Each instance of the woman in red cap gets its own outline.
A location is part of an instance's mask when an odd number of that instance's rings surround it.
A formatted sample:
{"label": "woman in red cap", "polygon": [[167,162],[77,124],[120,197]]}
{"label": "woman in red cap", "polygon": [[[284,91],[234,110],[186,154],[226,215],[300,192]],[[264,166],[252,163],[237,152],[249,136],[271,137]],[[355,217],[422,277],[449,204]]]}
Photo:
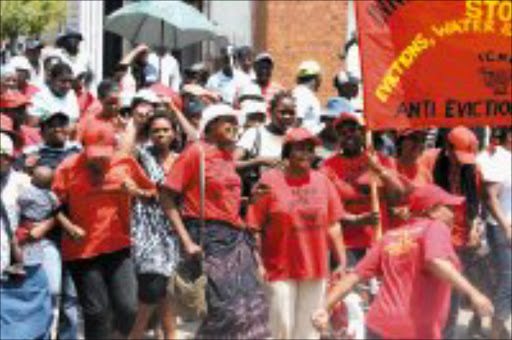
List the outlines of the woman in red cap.
{"label": "woman in red cap", "polygon": [[[476,251],[480,248],[483,224],[480,218],[482,210],[482,187],[481,183],[482,177],[480,169],[476,163],[478,148],[478,140],[475,134],[468,128],[460,126],[451,130],[447,136],[447,140],[444,149],[435,149],[426,151],[421,160],[431,171],[434,183],[450,193],[465,197],[465,203],[456,208],[455,217],[456,221],[452,230],[452,242],[463,265],[465,274],[469,277],[473,284],[477,284],[483,288],[487,276],[482,277],[479,271],[485,271],[481,255]],[[452,297],[452,304],[445,334],[446,339],[455,338],[456,325],[461,302],[461,295],[455,292]],[[479,319],[475,318],[471,323],[470,332],[478,331],[480,327]]]}
{"label": "woman in red cap", "polygon": [[329,270],[329,245],[333,250],[341,266],[345,265],[345,252],[340,221],[343,215],[343,208],[335,187],[326,175],[311,169],[315,147],[321,144],[319,140],[303,128],[294,128],[287,133],[282,153],[283,160],[288,161],[285,169],[274,169],[264,173],[256,189],[254,201],[249,207],[247,222],[258,234],[261,255],[263,259],[262,269],[271,288],[273,297],[271,305],[270,322],[273,338],[278,339],[311,339],[320,337],[309,321],[311,312],[320,306],[326,293]]}
{"label": "woman in red cap", "polygon": [[[203,113],[198,130],[205,138],[188,146],[180,155],[167,175],[161,195],[163,206],[179,237],[185,253],[189,259],[185,267],[197,276],[199,270],[196,259],[204,254],[203,262],[204,272],[208,279],[206,294],[208,312],[195,337],[201,339],[258,339],[269,338],[267,301],[258,275],[250,238],[239,215],[241,199],[241,180],[236,172],[233,152],[237,138],[238,122],[237,115],[230,106],[222,104],[209,106]],[[178,208],[178,201],[182,197],[181,214]]]}
{"label": "woman in red cap", "polygon": [[155,186],[146,176],[135,160],[115,154],[115,131],[113,125],[105,121],[95,120],[85,125],[81,136],[84,149],[81,153],[68,158],[57,168],[52,189],[68,208],[70,219],[85,230],[88,235],[80,242],[74,242],[64,235],[62,242],[62,259],[67,262],[75,283],[85,322],[85,339],[108,339],[113,337],[113,328],[126,337],[130,333],[136,317],[137,305],[137,287],[134,266],[130,255],[131,241],[130,228],[131,204],[134,196],[152,197],[156,192]]}
{"label": "woman in red cap", "polygon": [[451,242],[450,226],[453,225],[454,215],[451,208],[458,206],[464,201],[463,197],[451,195],[433,184],[415,189],[410,198],[410,207],[415,217],[401,228],[387,232],[381,240],[375,245],[358,265],[355,271],[342,279],[329,295],[325,310],[317,311],[313,317],[314,324],[320,329],[325,330],[327,326],[328,311],[347,293],[358,283],[373,277],[381,277],[383,284],[367,315],[367,339],[441,339],[444,325],[447,319],[450,302],[451,287],[467,295],[478,314],[484,317],[493,315],[493,307],[489,299],[470,284],[458,271],[460,264]]}

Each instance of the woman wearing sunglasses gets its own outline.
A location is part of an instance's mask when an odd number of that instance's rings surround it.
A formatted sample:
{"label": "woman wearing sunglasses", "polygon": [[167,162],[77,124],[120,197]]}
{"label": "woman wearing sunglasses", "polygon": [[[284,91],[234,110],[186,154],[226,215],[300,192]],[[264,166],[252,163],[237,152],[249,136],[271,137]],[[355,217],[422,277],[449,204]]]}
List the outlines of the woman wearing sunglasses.
{"label": "woman wearing sunglasses", "polygon": [[[238,134],[238,116],[229,105],[217,104],[209,107],[203,112],[199,128],[202,139],[188,146],[178,158],[167,175],[161,194],[162,204],[177,233],[189,262],[185,266],[193,272],[197,267],[197,261],[191,261],[202,256],[204,274],[207,276],[206,296],[208,313],[194,338],[222,339],[258,339],[269,338],[267,301],[256,268],[256,261],[252,251],[250,239],[239,214],[241,199],[241,180],[236,172],[233,152]],[[178,206],[178,201],[181,197],[183,203]]]}
{"label": "woman wearing sunglasses", "polygon": [[286,136],[281,158],[288,163],[284,169],[273,169],[263,174],[260,182],[256,186],[252,204],[248,212],[248,224],[259,233],[258,241],[263,262],[261,270],[269,283],[273,298],[271,303],[270,322],[273,339],[309,339],[320,338],[310,322],[311,311],[320,306],[326,293],[329,270],[328,252],[331,246],[343,267],[345,262],[345,253],[341,227],[339,223],[343,214],[343,208],[335,187],[326,175],[311,169],[315,148],[321,142],[304,128],[292,128]]}

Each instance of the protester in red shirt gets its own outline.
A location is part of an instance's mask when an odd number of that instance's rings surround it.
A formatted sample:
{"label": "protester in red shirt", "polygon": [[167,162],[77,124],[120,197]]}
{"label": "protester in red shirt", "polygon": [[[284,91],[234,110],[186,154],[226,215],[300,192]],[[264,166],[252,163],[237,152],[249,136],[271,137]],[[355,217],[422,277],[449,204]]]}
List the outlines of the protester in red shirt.
{"label": "protester in red shirt", "polygon": [[[464,273],[469,277],[473,284],[483,287],[488,283],[483,282],[489,277],[482,277],[481,272],[486,270],[486,265],[477,251],[480,247],[483,230],[483,223],[479,217],[482,210],[482,177],[480,169],[476,163],[478,148],[478,140],[475,134],[467,128],[461,126],[453,129],[448,133],[446,146],[442,149],[427,150],[420,160],[431,170],[434,183],[452,194],[464,196],[466,199],[465,203],[457,208],[455,214],[455,224],[452,230],[452,242],[463,265]],[[461,302],[461,294],[453,294],[452,303],[449,319],[445,333],[445,338],[451,339],[455,338],[455,333]],[[477,331],[481,326],[481,322],[474,318],[470,324],[471,331]]]}
{"label": "protester in red shirt", "polygon": [[341,199],[344,203],[346,211],[351,215],[357,215],[358,219],[342,221],[344,228],[344,238],[346,246],[349,250],[348,255],[349,265],[354,265],[364,254],[365,250],[371,246],[375,240],[374,230],[379,218],[372,211],[369,189],[370,171],[375,174],[382,189],[380,197],[381,211],[381,219],[384,230],[389,229],[387,198],[403,195],[404,188],[394,172],[395,166],[394,161],[381,155],[374,156],[365,151],[364,142],[364,122],[356,113],[342,113],[334,124],[339,136],[341,149],[339,153],[324,161],[322,169],[336,185]]}
{"label": "protester in red shirt", "polygon": [[15,152],[15,156],[19,156],[23,147],[39,144],[42,140],[39,129],[26,125],[27,114],[26,109],[30,105],[30,101],[26,96],[19,92],[15,91],[7,91],[0,98],[0,109],[1,113],[6,115],[13,121],[13,128],[19,135],[21,139],[21,144],[17,145]]}
{"label": "protester in red shirt", "polygon": [[[468,296],[474,307],[481,316],[492,316],[493,306],[489,299],[472,286],[467,279],[459,273],[459,261],[451,243],[449,225],[453,225],[454,215],[451,208],[461,205],[465,198],[451,195],[432,184],[415,189],[410,198],[410,206],[415,216],[408,224],[398,229],[387,232],[381,241],[373,247],[357,267],[355,272],[346,276],[329,295],[327,306],[328,311],[359,282],[374,277],[381,277],[383,284],[367,316],[368,338],[375,339],[441,339],[449,308],[451,286]],[[326,310],[315,312],[313,318],[314,324],[321,329],[326,329],[328,317]]]}
{"label": "protester in red shirt", "polygon": [[[174,226],[186,253],[190,256],[197,256],[204,252],[204,273],[208,279],[206,290],[208,313],[198,331],[196,338],[260,339],[269,337],[268,322],[268,305],[259,279],[255,274],[256,270],[254,257],[244,225],[239,215],[241,199],[241,180],[236,172],[233,152],[237,138],[238,121],[237,115],[230,106],[219,104],[208,107],[203,113],[198,132],[204,135],[204,139],[188,146],[178,158],[167,176],[161,197],[164,210]],[[187,265],[188,269],[197,273],[197,263],[191,260]],[[179,196],[183,198],[181,213],[179,214],[177,200]],[[201,195],[202,175],[204,172],[204,196]],[[204,215],[204,228],[201,221]]]}
{"label": "protester in red shirt", "polygon": [[321,142],[304,128],[294,128],[287,133],[281,157],[289,162],[285,169],[274,169],[264,173],[256,189],[257,198],[249,208],[247,223],[261,234],[261,255],[263,259],[263,269],[270,284],[272,292],[270,322],[273,338],[278,339],[311,339],[319,336],[309,321],[311,310],[319,308],[326,293],[329,270],[329,242],[343,268],[345,264],[345,251],[340,223],[343,213],[343,209],[335,187],[326,175],[311,169],[315,149]]}
{"label": "protester in red shirt", "polygon": [[[102,339],[113,338],[111,323],[113,318],[115,327],[124,336],[128,335],[134,323],[137,307],[137,289],[134,266],[130,257],[131,236],[130,231],[130,216],[132,197],[154,197],[156,189],[133,158],[123,158],[114,154],[115,143],[113,126],[107,122],[97,120],[89,122],[82,131],[82,143],[85,151],[68,158],[57,168],[53,188],[60,200],[67,206],[70,219],[86,231],[86,237],[78,243],[65,236],[62,241],[62,253],[64,261],[68,262],[77,290],[79,299],[84,315],[86,339]],[[114,312],[114,319],[109,311],[111,307]]]}

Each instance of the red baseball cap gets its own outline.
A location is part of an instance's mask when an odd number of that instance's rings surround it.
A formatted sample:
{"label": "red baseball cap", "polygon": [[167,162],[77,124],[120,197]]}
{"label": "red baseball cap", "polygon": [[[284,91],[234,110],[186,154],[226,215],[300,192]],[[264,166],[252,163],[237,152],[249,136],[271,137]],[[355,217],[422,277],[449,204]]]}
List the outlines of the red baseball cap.
{"label": "red baseball cap", "polygon": [[462,204],[465,200],[465,198],[461,196],[452,195],[441,188],[433,184],[429,184],[424,186],[418,187],[414,190],[409,198],[410,211],[424,211],[428,209],[438,205],[453,206],[458,206]]}
{"label": "red baseball cap", "polygon": [[449,133],[448,138],[449,143],[452,145],[455,154],[457,158],[461,164],[475,164],[478,150],[478,139],[472,131],[465,127],[460,126],[455,128]]}
{"label": "red baseball cap", "polygon": [[8,91],[1,95],[0,100],[0,108],[5,109],[20,108],[18,107],[26,106],[30,104],[30,99],[26,96],[18,91]]}
{"label": "red baseball cap", "polygon": [[333,123],[335,128],[336,127],[346,121],[352,121],[356,123],[362,127],[366,126],[365,125],[364,119],[358,114],[354,112],[343,112],[345,113],[341,113],[339,117],[335,119],[334,123]]}
{"label": "red baseball cap", "polygon": [[88,122],[82,131],[82,142],[86,156],[88,159],[97,158],[104,158],[102,157],[110,158],[114,155],[116,142],[115,137],[115,131],[114,127],[111,123],[97,119],[93,119],[88,121]]}
{"label": "red baseball cap", "polygon": [[307,129],[299,127],[300,128],[291,128],[287,133],[285,137],[285,143],[283,144],[288,144],[301,142],[306,141],[311,141],[316,145],[314,146],[318,146],[322,144],[321,140],[312,134]]}
{"label": "red baseball cap", "polygon": [[165,98],[172,100],[175,106],[181,111],[183,111],[183,101],[179,93],[176,92],[171,88],[160,83],[155,83],[157,84],[153,84],[150,88],[157,96]]}

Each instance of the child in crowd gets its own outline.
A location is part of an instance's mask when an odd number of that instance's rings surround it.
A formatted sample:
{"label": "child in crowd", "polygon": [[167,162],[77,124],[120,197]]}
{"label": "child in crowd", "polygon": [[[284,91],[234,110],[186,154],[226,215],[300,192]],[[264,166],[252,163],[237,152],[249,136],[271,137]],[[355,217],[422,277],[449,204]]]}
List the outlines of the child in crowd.
{"label": "child in crowd", "polygon": [[[21,216],[20,225],[17,232],[17,237],[21,245],[25,245],[25,257],[35,255],[36,247],[37,242],[33,243],[34,241],[41,240],[54,226],[56,221],[63,228],[72,239],[79,240],[85,236],[85,231],[80,227],[71,222],[60,209],[60,204],[55,194],[51,191],[51,187],[53,179],[53,170],[47,166],[36,165],[32,172],[32,178],[31,185],[23,192],[19,198],[19,203],[21,210]],[[49,223],[38,224],[36,228],[32,225],[35,223],[40,222],[48,220]]]}

